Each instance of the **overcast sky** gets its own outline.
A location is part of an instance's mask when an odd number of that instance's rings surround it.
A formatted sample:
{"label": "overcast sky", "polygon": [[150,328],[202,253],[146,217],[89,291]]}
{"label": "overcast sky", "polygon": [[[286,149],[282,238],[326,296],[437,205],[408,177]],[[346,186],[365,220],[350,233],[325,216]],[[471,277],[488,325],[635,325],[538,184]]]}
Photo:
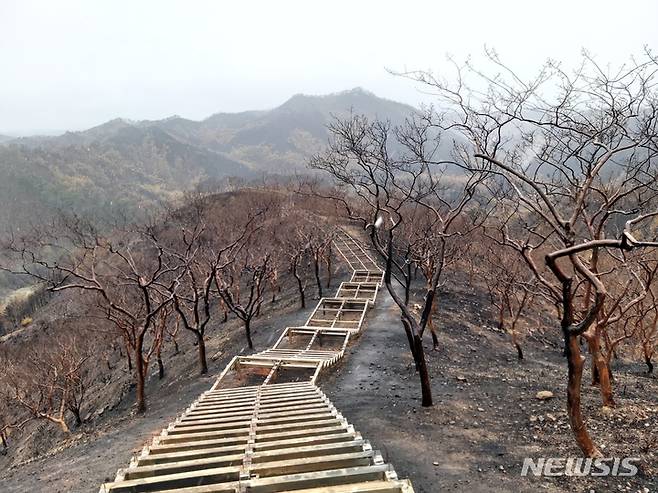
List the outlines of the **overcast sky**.
{"label": "overcast sky", "polygon": [[572,63],[585,47],[602,62],[619,62],[648,45],[658,50],[658,1],[490,1],[337,1],[227,1],[107,0],[65,1],[0,0],[0,133],[19,134],[90,127],[113,118],[156,119],[175,114],[199,120],[213,113],[276,107],[295,93],[322,94],[361,86],[381,96],[417,105],[426,98],[409,82],[389,75],[385,69],[443,69],[447,53],[461,58],[482,53],[483,45],[493,46],[507,63],[529,73],[549,57]]}

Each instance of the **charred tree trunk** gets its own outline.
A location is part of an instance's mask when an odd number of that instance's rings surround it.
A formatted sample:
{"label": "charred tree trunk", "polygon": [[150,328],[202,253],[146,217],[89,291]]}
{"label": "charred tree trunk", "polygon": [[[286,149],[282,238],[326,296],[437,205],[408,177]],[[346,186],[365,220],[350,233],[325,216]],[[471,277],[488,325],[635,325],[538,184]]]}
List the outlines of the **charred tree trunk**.
{"label": "charred tree trunk", "polygon": [[323,297],[323,290],[320,273],[320,264],[319,259],[315,258],[314,259],[314,272],[316,280],[318,292],[318,297],[321,298]]}
{"label": "charred tree trunk", "polygon": [[439,342],[438,337],[434,328],[433,324],[431,324],[429,328],[430,328],[431,335],[433,343],[433,348],[434,352],[439,350]]}
{"label": "charred tree trunk", "polygon": [[433,405],[432,393],[431,388],[431,383],[425,357],[424,348],[422,342],[422,338],[419,334],[414,334],[409,321],[402,316],[402,322],[410,342],[410,346],[415,365],[415,368],[419,375],[421,387],[421,403],[423,407],[429,407]]}
{"label": "charred tree trunk", "polygon": [[296,264],[293,264],[291,271],[297,283],[298,291],[300,300],[300,304],[302,309],[306,307],[305,298],[304,286]]}
{"label": "charred tree trunk", "polygon": [[428,327],[430,331],[433,343],[433,350],[438,352],[439,348],[439,343],[438,336],[435,329],[434,320],[433,320],[436,310],[436,296],[432,300],[432,305],[430,311],[430,315],[428,321]]}
{"label": "charred tree trunk", "polygon": [[2,445],[2,449],[0,452],[2,455],[6,455],[9,447],[8,448],[8,443],[5,431],[3,430],[4,431],[0,431],[0,444]]}
{"label": "charred tree trunk", "polygon": [[81,417],[81,412],[79,408],[75,407],[74,408],[70,408],[70,410],[74,417],[75,422],[75,426],[78,427],[82,425],[83,421]]}
{"label": "charred tree trunk", "polygon": [[300,297],[300,305],[303,310],[306,306],[305,297],[304,287],[300,278],[297,278],[299,295]]}
{"label": "charred tree trunk", "polygon": [[137,344],[135,350],[135,355],[134,353],[135,361],[136,397],[137,413],[143,413],[146,411],[145,388],[145,373],[144,362],[142,356],[141,344]]}
{"label": "charred tree trunk", "polygon": [[581,402],[581,393],[582,377],[585,358],[581,354],[578,340],[578,336],[570,334],[565,330],[565,345],[568,369],[567,405],[570,424],[577,443],[586,457],[601,457],[602,455],[592,440],[586,428],[585,422],[582,415]]}
{"label": "charred tree trunk", "polygon": [[[392,230],[389,230],[386,258],[386,268],[384,272],[384,282],[389,293],[400,309],[402,323],[410,343],[410,347],[417,371],[419,375],[421,387],[421,403],[423,407],[429,407],[433,405],[431,383],[425,357],[424,348],[422,342],[422,332],[421,325],[426,324],[425,315],[421,319],[421,324],[416,323],[408,307],[408,299],[410,283],[411,265],[407,266],[407,279],[405,279],[405,299],[403,300],[394,289],[392,284],[393,234]],[[426,295],[426,307],[428,307],[427,303],[432,303],[432,298],[438,282],[437,276],[432,284],[433,288]],[[371,233],[371,237],[373,244],[377,245],[378,241],[374,227]]]}
{"label": "charred tree trunk", "polygon": [[156,353],[156,360],[158,367],[158,379],[160,380],[164,379],[165,375],[165,369],[161,353],[162,348],[162,344],[162,340],[158,346]]}
{"label": "charred tree trunk", "polygon": [[200,374],[203,375],[208,373],[206,350],[205,342],[203,334],[196,332],[197,339],[198,355],[200,371]]}
{"label": "charred tree trunk", "polygon": [[591,458],[601,458],[602,454],[596,446],[588,433],[582,413],[581,398],[582,377],[585,358],[581,353],[580,346],[580,336],[586,333],[596,321],[596,317],[600,313],[606,296],[605,292],[597,292],[595,304],[591,308],[583,320],[578,324],[574,325],[574,306],[573,279],[565,274],[557,265],[554,257],[546,255],[546,264],[560,281],[562,285],[561,299],[560,303],[562,307],[561,327],[564,341],[564,350],[568,365],[567,408],[571,428],[577,444],[585,456]]}
{"label": "charred tree trunk", "polygon": [[426,362],[426,360],[422,343],[422,337],[419,335],[415,335],[414,339],[416,350],[415,352],[417,361],[417,366],[420,378],[422,398],[421,405],[424,407],[431,407],[433,403],[430,378]]}
{"label": "charred tree trunk", "polygon": [[250,318],[246,318],[244,321],[245,332],[247,341],[248,343],[248,348],[253,349],[254,347],[251,335],[251,327],[250,322],[251,322]]}
{"label": "charred tree trunk", "polygon": [[401,321],[407,337],[409,346],[414,362],[417,371],[419,370],[417,362],[416,351],[415,343],[413,333],[409,324],[404,318],[403,314],[401,317]]}
{"label": "charred tree trunk", "polygon": [[410,300],[411,280],[412,270],[411,263],[407,264],[407,275],[405,281],[405,285],[404,302],[407,306],[409,304]]}
{"label": "charred tree trunk", "polygon": [[497,328],[502,331],[506,330],[505,329],[505,307],[503,302],[501,300],[500,305],[498,312],[498,315]]}
{"label": "charred tree trunk", "polygon": [[643,347],[643,351],[645,364],[646,364],[648,369],[647,372],[648,374],[652,374],[654,370],[654,366],[652,360],[653,354],[653,350],[649,348],[649,343],[645,342],[643,342],[642,347]]}
{"label": "charred tree trunk", "polygon": [[602,352],[600,344],[600,329],[597,327],[593,327],[593,334],[589,335],[585,334],[592,359],[592,365],[593,385],[598,385],[602,400],[603,406],[610,407],[615,407],[615,402],[613,396],[612,381],[608,362]]}
{"label": "charred tree trunk", "polygon": [[156,360],[158,367],[158,379],[160,380],[164,379],[165,375],[165,370],[162,358],[161,359],[161,355],[158,351],[158,353],[156,356]]}
{"label": "charred tree trunk", "polygon": [[328,290],[331,286],[332,278],[332,259],[331,261],[332,256],[331,247],[326,258],[327,270],[327,280],[326,287]]}
{"label": "charred tree trunk", "polygon": [[523,350],[518,342],[514,341],[513,343],[517,351],[517,357],[519,361],[523,360],[524,358]]}

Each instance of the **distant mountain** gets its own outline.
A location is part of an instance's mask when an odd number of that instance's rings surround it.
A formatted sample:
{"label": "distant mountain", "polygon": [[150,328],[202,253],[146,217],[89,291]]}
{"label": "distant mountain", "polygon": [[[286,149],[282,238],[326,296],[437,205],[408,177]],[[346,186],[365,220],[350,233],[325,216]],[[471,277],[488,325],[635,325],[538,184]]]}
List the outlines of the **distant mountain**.
{"label": "distant mountain", "polygon": [[8,136],[4,135],[0,135],[0,144],[7,142],[14,139],[13,137]]}
{"label": "distant mountain", "polygon": [[14,222],[19,222],[56,208],[63,208],[98,213],[143,208],[209,181],[214,182],[231,177],[248,177],[264,174],[288,174],[304,168],[308,156],[322,148],[328,138],[326,126],[333,116],[343,116],[352,111],[401,123],[414,109],[407,105],[380,98],[365,90],[356,89],[323,96],[296,95],[273,110],[235,113],[217,113],[201,121],[193,121],[176,116],[156,121],[132,121],[116,119],[84,131],[67,133],[54,137],[29,137],[10,140],[0,147],[0,228]]}

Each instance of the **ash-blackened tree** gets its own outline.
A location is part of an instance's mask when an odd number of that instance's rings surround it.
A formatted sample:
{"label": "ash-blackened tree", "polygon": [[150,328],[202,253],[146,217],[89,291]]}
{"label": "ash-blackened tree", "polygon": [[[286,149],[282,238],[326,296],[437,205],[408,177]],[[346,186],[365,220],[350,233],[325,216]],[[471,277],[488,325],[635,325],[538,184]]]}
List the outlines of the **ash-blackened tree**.
{"label": "ash-blackened tree", "polygon": [[250,349],[254,348],[251,329],[253,320],[260,312],[261,307],[264,301],[264,297],[272,271],[271,257],[269,252],[254,252],[244,250],[238,258],[215,273],[214,278],[216,288],[219,295],[229,310],[243,322],[247,342]]}
{"label": "ash-blackened tree", "polygon": [[174,312],[175,310],[171,302],[161,309],[154,318],[152,323],[152,327],[150,331],[151,346],[152,350],[150,354],[154,354],[158,368],[158,378],[162,380],[165,376],[165,369],[164,362],[162,358],[162,351],[165,345],[169,327],[174,325]]}
{"label": "ash-blackened tree", "polygon": [[323,264],[327,263],[327,258],[331,253],[330,247],[333,240],[332,231],[326,231],[310,225],[306,221],[300,224],[297,232],[303,239],[305,244],[305,248],[309,258],[313,266],[313,271],[317,288],[318,298],[323,298],[323,288],[321,272]]}
{"label": "ash-blackened tree", "polygon": [[438,283],[434,288],[434,295],[431,306],[427,326],[431,334],[434,350],[439,350],[439,343],[437,331],[434,320],[439,308],[439,292],[450,280],[454,279],[452,268],[456,267],[459,261],[469,252],[471,242],[466,239],[473,231],[475,225],[481,222],[483,215],[478,219],[479,214],[473,214],[469,217],[465,216],[456,220],[453,230],[456,234],[447,235],[436,227],[436,221],[423,209],[417,209],[412,216],[400,229],[399,236],[404,239],[404,250],[402,254],[404,260],[399,263],[407,267],[406,275],[400,277],[404,280],[404,290],[406,299],[410,298],[410,292],[416,272],[420,272],[425,282],[425,289],[432,289],[434,277],[438,278]]}
{"label": "ash-blackened tree", "polygon": [[647,373],[651,374],[654,370],[653,358],[658,350],[658,285],[654,281],[658,273],[658,256],[654,255],[640,264],[641,269],[640,273],[640,277],[646,281],[646,295],[640,302],[633,306],[628,318],[632,320],[634,327],[633,333],[635,345],[635,350],[640,353],[647,367]]}
{"label": "ash-blackened tree", "polygon": [[489,189],[497,192],[501,211],[498,217],[502,241],[515,247],[545,293],[558,306],[568,369],[567,404],[570,423],[578,445],[586,456],[594,457],[602,455],[587,431],[581,408],[581,385],[584,362],[579,340],[599,320],[612,312],[608,287],[600,266],[626,262],[626,253],[636,249],[657,246],[654,220],[658,214],[657,187],[658,124],[657,63],[649,54],[615,70],[600,67],[587,53],[576,71],[567,72],[558,64],[549,61],[535,79],[523,80],[501,62],[495,53],[488,52],[487,62],[493,67],[475,68],[469,64],[457,68],[453,81],[446,81],[426,72],[408,73],[408,77],[427,85],[437,94],[445,111],[444,119],[434,118],[440,127],[454,133],[470,158],[490,168]]}
{"label": "ash-blackened tree", "polygon": [[[330,126],[331,139],[327,151],[311,159],[311,166],[329,173],[345,193],[334,198],[345,206],[350,218],[361,222],[366,228],[373,246],[385,264],[384,283],[400,310],[401,319],[420,379],[423,406],[433,405],[430,377],[423,345],[423,336],[432,314],[437,289],[445,272],[444,268],[452,243],[465,241],[464,237],[478,221],[478,215],[486,208],[474,207],[477,186],[484,178],[482,171],[475,170],[475,166],[459,167],[455,158],[442,159],[439,155],[440,139],[427,115],[411,117],[403,126],[393,128],[388,122],[370,121],[364,116],[353,116],[345,120],[336,120]],[[415,261],[423,263],[426,284],[418,313],[414,312],[410,291]],[[432,234],[420,242],[414,233],[414,225],[420,220]]]}
{"label": "ash-blackened tree", "polygon": [[111,237],[101,233],[94,225],[77,217],[61,217],[47,230],[41,230],[29,236],[12,239],[7,248],[18,260],[22,267],[22,272],[48,284],[50,290],[54,292],[75,290],[92,297],[107,319],[118,331],[132,355],[131,362],[135,378],[137,411],[142,412],[146,410],[145,381],[150,360],[161,342],[153,332],[156,316],[174,301],[171,294],[184,272],[180,263],[168,253],[155,225],[148,224],[141,226],[131,225],[113,229]]}
{"label": "ash-blackened tree", "polygon": [[308,271],[312,270],[319,297],[323,297],[323,287],[322,270],[324,265],[327,273],[325,286],[330,288],[332,275],[332,266],[331,259],[333,252],[331,247],[334,237],[334,229],[329,223],[326,227],[318,228],[318,221],[327,222],[327,218],[314,212],[299,208],[295,210],[287,211],[281,224],[277,227],[278,249],[280,262],[293,277],[297,288],[301,308],[306,308],[306,288],[310,277]]}
{"label": "ash-blackened tree", "polygon": [[225,220],[220,222],[210,217],[210,211],[206,199],[202,197],[191,201],[188,205],[186,214],[178,218],[179,231],[170,238],[172,255],[178,259],[184,272],[177,285],[171,286],[171,293],[174,308],[184,329],[193,333],[196,338],[200,373],[205,375],[208,371],[205,338],[205,332],[211,320],[213,312],[213,304],[217,297],[215,286],[218,274],[226,270],[236,260],[236,256],[256,229],[255,220],[261,213],[257,211],[245,216],[237,215],[230,221]]}
{"label": "ash-blackened tree", "polygon": [[496,242],[485,244],[482,240],[482,255],[476,255],[474,261],[479,263],[480,274],[484,280],[491,304],[496,311],[496,321],[498,329],[510,335],[511,342],[517,353],[517,358],[523,361],[524,355],[521,343],[522,337],[522,316],[530,307],[536,294],[533,277],[529,274],[522,264],[517,261],[513,252]]}
{"label": "ash-blackened tree", "polygon": [[[25,424],[29,422],[31,418],[17,412],[17,408],[7,397],[0,400],[0,455],[7,455],[10,445],[10,438],[13,433],[22,429]],[[4,396],[8,394],[5,381],[0,388],[0,395]],[[2,363],[4,368],[8,368],[6,359],[0,356],[0,363]]]}
{"label": "ash-blackened tree", "polygon": [[[55,424],[65,433],[69,433],[68,412],[72,414],[78,427],[83,421],[82,408],[85,402],[86,391],[90,383],[88,368],[89,361],[92,355],[91,348],[82,343],[77,335],[61,335],[54,341],[50,340],[34,342],[31,348],[22,353],[16,352],[5,359],[0,374],[4,383],[0,389],[3,400],[14,408],[14,424],[22,419],[22,424],[13,426],[18,427],[30,420],[45,420]],[[11,427],[12,419],[4,425],[3,434]],[[16,414],[16,410],[21,410],[22,414]]]}
{"label": "ash-blackened tree", "polygon": [[303,231],[308,228],[308,223],[303,215],[298,212],[287,216],[285,224],[283,224],[279,235],[282,239],[281,249],[282,253],[281,255],[287,265],[287,270],[295,280],[301,308],[306,308],[306,290],[308,278],[307,273],[307,265],[309,264],[308,253],[308,243],[307,236]]}
{"label": "ash-blackened tree", "polygon": [[644,250],[640,250],[616,259],[611,263],[604,258],[599,265],[599,277],[606,285],[608,298],[597,319],[582,336],[587,341],[592,363],[592,385],[599,387],[603,406],[616,407],[613,395],[612,357],[618,353],[620,346],[634,338],[640,328],[636,322],[638,313],[635,307],[645,300],[656,276],[656,266],[648,267],[649,258],[647,254],[655,252]]}
{"label": "ash-blackened tree", "polygon": [[288,258],[288,272],[294,277],[297,287],[300,302],[300,306],[302,309],[306,307],[306,295],[305,291],[307,283],[304,273],[304,262],[306,251],[306,244],[305,240],[297,235],[293,235],[286,240],[286,247]]}
{"label": "ash-blackened tree", "polygon": [[639,304],[637,309],[638,313],[634,320],[636,325],[640,350],[643,360],[647,367],[647,373],[651,375],[654,371],[654,364],[653,359],[658,349],[658,297],[652,289],[648,298],[648,302]]}

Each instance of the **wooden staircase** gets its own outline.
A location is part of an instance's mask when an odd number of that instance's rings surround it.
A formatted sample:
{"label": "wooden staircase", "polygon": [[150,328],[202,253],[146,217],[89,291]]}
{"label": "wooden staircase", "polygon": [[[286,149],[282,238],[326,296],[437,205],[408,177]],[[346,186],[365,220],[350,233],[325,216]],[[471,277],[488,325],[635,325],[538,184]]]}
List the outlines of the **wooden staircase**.
{"label": "wooden staircase", "polygon": [[397,478],[394,470],[348,422],[315,384],[320,371],[341,359],[349,342],[362,330],[367,310],[374,304],[384,274],[362,245],[342,230],[338,230],[334,245],[353,270],[352,280],[341,284],[335,297],[322,299],[303,326],[286,328],[272,348],[252,355],[235,357],[219,376],[211,389],[200,396],[183,414],[131,460],[129,467],[118,471],[114,482],[102,484],[100,493],[150,492],[203,493],[221,492],[244,493],[413,493],[411,482]]}

